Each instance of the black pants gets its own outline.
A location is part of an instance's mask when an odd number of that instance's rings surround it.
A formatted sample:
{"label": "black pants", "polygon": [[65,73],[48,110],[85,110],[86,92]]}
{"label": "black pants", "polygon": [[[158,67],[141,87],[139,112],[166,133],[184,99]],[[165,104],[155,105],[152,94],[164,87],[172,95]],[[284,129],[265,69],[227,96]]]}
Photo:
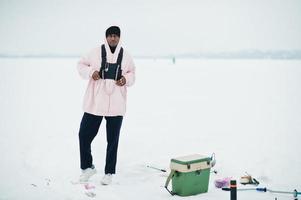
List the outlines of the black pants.
{"label": "black pants", "polygon": [[[91,152],[91,144],[94,138],[97,134],[101,123],[104,116],[98,116],[87,113],[84,113],[80,126],[79,134],[80,152],[80,157],[81,169],[85,169],[93,166],[93,160]],[[106,121],[107,144],[106,157],[105,174],[112,173],[110,174],[115,174],[115,171],[117,159],[117,153],[119,137],[121,127],[123,118],[123,116],[115,116],[111,117],[105,117]]]}

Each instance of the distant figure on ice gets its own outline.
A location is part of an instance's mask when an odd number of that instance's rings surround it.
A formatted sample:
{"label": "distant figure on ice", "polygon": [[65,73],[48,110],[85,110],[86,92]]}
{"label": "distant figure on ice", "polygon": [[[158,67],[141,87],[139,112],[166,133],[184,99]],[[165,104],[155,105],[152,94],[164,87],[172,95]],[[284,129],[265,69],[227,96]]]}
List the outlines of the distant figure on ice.
{"label": "distant figure on ice", "polygon": [[133,85],[135,80],[135,67],[132,57],[121,47],[120,36],[120,28],[116,26],[110,26],[105,33],[106,38],[103,44],[91,50],[89,54],[81,59],[78,63],[77,68],[81,77],[89,80],[84,98],[83,107],[84,113],[81,121],[79,133],[80,159],[80,166],[82,170],[80,177],[80,182],[87,182],[92,175],[96,174],[96,170],[94,166],[91,151],[91,144],[98,131],[104,117],[106,121],[106,135],[107,139],[106,162],[104,172],[105,174],[101,182],[104,186],[112,183],[112,175],[115,174],[119,136],[122,124],[123,117],[126,111],[127,87]]}
{"label": "distant figure on ice", "polygon": [[172,58],[173,65],[174,64],[176,63],[176,59],[174,55]]}

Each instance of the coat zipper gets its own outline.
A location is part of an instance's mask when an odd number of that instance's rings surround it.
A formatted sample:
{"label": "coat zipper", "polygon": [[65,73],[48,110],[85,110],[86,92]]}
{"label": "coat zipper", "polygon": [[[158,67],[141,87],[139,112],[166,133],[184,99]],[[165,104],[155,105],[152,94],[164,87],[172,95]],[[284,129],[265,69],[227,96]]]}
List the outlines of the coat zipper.
{"label": "coat zipper", "polygon": [[[115,81],[117,80],[119,68],[121,66],[118,65],[116,70]],[[109,115],[110,107],[110,100],[111,94],[107,96],[109,96],[109,103],[107,112]]]}

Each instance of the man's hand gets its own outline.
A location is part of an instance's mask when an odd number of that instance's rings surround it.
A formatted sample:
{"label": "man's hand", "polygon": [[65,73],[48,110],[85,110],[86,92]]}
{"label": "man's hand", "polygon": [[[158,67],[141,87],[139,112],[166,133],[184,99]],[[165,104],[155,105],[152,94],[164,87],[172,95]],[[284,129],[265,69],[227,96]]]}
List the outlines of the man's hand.
{"label": "man's hand", "polygon": [[126,80],[124,76],[122,76],[118,81],[117,79],[116,83],[118,86],[122,86],[126,84]]}
{"label": "man's hand", "polygon": [[99,80],[100,79],[99,72],[98,71],[94,71],[94,73],[92,75],[93,80]]}

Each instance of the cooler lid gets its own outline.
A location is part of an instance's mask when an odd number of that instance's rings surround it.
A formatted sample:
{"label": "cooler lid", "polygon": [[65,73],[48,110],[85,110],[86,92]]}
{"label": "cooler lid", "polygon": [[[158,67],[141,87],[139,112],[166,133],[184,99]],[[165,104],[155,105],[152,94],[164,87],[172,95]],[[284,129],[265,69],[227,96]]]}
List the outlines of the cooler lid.
{"label": "cooler lid", "polygon": [[183,156],[171,159],[171,163],[172,162],[185,165],[190,164],[202,162],[210,162],[211,158],[207,156],[205,156],[198,154],[193,154],[191,155]]}
{"label": "cooler lid", "polygon": [[198,154],[194,154],[192,155],[184,156],[172,159],[170,165],[171,170],[175,170],[181,172],[190,172],[200,170],[210,169],[211,167],[211,159],[210,157],[204,156]]}

